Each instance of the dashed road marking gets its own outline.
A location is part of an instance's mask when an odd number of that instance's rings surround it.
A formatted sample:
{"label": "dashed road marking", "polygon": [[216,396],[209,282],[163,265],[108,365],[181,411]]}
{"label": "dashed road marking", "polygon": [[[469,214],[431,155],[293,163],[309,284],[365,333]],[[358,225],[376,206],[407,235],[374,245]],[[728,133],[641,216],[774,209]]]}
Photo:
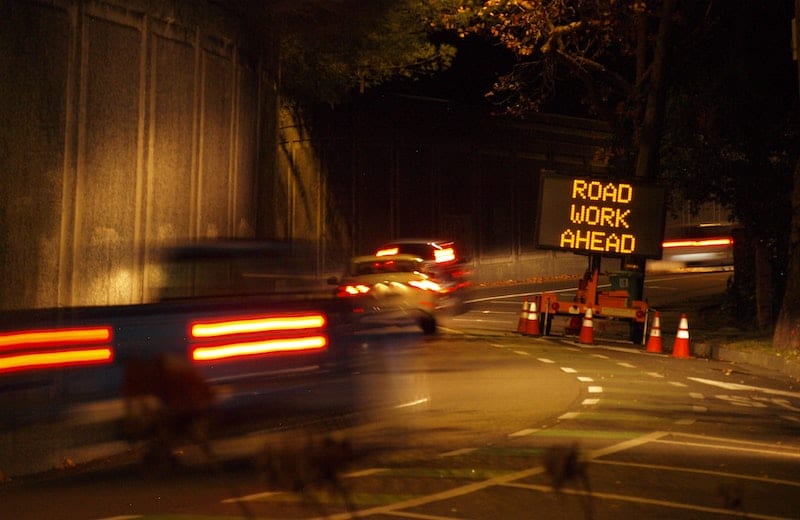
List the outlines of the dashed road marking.
{"label": "dashed road marking", "polygon": [[546,364],[553,364],[556,362],[547,358],[538,358],[538,362],[539,361]]}
{"label": "dashed road marking", "polygon": [[573,419],[579,416],[579,412],[568,412],[558,417],[559,420],[564,420]]}
{"label": "dashed road marking", "polygon": [[735,383],[725,382],[694,377],[690,377],[687,379],[697,382],[730,390],[743,390],[756,391],[771,395],[778,395],[787,397],[800,398],[800,393],[753,386]]}
{"label": "dashed road marking", "polygon": [[664,378],[664,375],[661,374],[656,372],[647,372],[646,375],[656,378]]}
{"label": "dashed road marking", "polygon": [[592,382],[595,380],[591,377],[585,376],[578,376],[577,380],[578,379],[581,382],[587,383],[588,382]]}
{"label": "dashed road marking", "polygon": [[256,501],[283,493],[279,491],[267,491],[269,492],[264,492],[247,495],[225,499],[220,502],[226,504],[241,502],[247,502]]}
{"label": "dashed road marking", "polygon": [[689,386],[681,382],[674,381],[670,381],[669,384],[673,386],[684,388]]}
{"label": "dashed road marking", "polygon": [[587,398],[582,401],[582,405],[588,405],[586,406],[594,405],[598,404],[600,400],[597,398]]}
{"label": "dashed road marking", "polygon": [[531,435],[539,431],[539,429],[525,429],[512,433],[507,436],[511,437],[518,437]]}
{"label": "dashed road marking", "polygon": [[628,368],[636,368],[636,366],[630,363],[624,362],[618,362],[617,365],[621,367]]}
{"label": "dashed road marking", "polygon": [[477,448],[463,448],[459,449],[450,451],[440,454],[441,457],[451,457],[458,456],[471,453],[477,450]]}
{"label": "dashed road marking", "polygon": [[424,403],[428,402],[428,398],[421,398],[410,402],[404,403],[394,406],[395,409],[410,407],[416,406]]}
{"label": "dashed road marking", "polygon": [[561,367],[561,370],[566,373],[577,373],[577,370],[574,369],[569,367]]}
{"label": "dashed road marking", "polygon": [[696,392],[691,392],[689,393],[690,397],[691,397],[695,399],[704,399],[704,394]]}
{"label": "dashed road marking", "polygon": [[603,387],[601,386],[589,386],[588,388],[588,392],[591,393],[602,393],[603,391]]}
{"label": "dashed road marking", "polygon": [[525,356],[530,356],[531,354],[527,352],[523,351],[515,350],[514,353]]}

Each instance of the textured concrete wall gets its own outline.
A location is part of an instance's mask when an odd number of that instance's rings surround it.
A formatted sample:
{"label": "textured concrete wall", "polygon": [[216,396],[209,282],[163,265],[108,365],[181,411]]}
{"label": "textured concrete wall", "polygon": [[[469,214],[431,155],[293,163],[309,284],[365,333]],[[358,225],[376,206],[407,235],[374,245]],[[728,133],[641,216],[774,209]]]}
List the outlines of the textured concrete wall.
{"label": "textured concrete wall", "polygon": [[264,171],[266,162],[258,157],[261,119],[276,99],[258,63],[240,44],[236,13],[219,10],[224,3],[66,0],[59,1],[5,0],[0,7],[0,279],[0,308],[141,302],[148,288],[147,260],[152,246],[199,237],[255,235],[259,171]]}

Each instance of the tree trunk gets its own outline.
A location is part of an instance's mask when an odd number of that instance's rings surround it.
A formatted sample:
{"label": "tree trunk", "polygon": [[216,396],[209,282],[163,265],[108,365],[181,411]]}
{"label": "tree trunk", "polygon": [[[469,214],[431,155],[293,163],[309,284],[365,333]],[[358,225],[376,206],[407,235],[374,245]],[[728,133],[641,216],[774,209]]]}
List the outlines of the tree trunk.
{"label": "tree trunk", "polygon": [[757,240],[754,246],[755,295],[756,315],[756,325],[759,331],[763,331],[767,330],[773,325],[774,321],[773,311],[774,307],[774,295],[772,279],[773,275],[769,257],[768,246],[761,240]]}
{"label": "tree trunk", "polygon": [[[786,286],[774,331],[772,343],[774,348],[789,350],[800,350],[800,160],[795,169],[791,199],[791,216],[788,249],[788,260]],[[795,18],[800,20],[800,0],[795,0]],[[800,90],[800,59],[798,59],[798,87]],[[793,45],[796,45],[797,35],[793,34]],[[796,53],[798,49],[792,49]]]}
{"label": "tree trunk", "polygon": [[658,151],[666,93],[665,71],[673,16],[675,9],[676,0],[664,0],[660,17],[659,28],[654,44],[650,75],[650,87],[647,95],[643,118],[639,135],[637,163],[635,173],[636,177],[654,178],[656,173],[658,165]]}
{"label": "tree trunk", "polygon": [[773,346],[778,349],[793,350],[800,350],[800,162],[798,162],[794,175],[794,184],[791,201],[791,215],[786,287],[773,336]]}

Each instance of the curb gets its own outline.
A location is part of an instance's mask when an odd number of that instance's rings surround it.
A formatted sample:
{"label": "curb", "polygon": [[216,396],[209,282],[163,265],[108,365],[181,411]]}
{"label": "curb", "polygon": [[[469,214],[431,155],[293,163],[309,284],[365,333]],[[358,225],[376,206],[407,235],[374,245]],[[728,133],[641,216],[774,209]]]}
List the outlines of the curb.
{"label": "curb", "polygon": [[710,353],[710,357],[717,360],[751,364],[761,367],[776,371],[776,372],[800,381],[800,362],[792,361],[773,355],[757,352],[744,351],[730,348],[723,345],[712,345],[709,347]]}

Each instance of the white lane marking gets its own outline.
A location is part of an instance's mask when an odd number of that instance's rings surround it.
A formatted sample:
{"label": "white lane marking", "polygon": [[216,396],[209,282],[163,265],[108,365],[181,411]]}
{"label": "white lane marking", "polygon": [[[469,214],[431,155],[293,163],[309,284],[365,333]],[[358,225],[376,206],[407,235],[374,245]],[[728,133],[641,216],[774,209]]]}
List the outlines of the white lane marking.
{"label": "white lane marking", "polygon": [[587,398],[582,401],[582,405],[586,405],[589,406],[598,404],[600,400],[597,398]]}
{"label": "white lane marking", "polygon": [[784,415],[782,415],[781,418],[794,422],[800,423],[800,418],[792,416]]}
{"label": "white lane marking", "polygon": [[569,367],[562,367],[560,368],[563,372],[568,373],[577,373],[577,370],[574,369]]}
{"label": "white lane marking", "polygon": [[[741,516],[739,511],[732,512],[730,509],[717,508],[649,498],[611,493],[592,491],[591,492],[566,488],[561,488],[559,492],[570,495],[587,496],[593,499],[599,498],[604,499],[641,504],[654,505],[669,508],[730,516],[733,513],[737,516]],[[507,487],[512,487],[529,490],[540,491],[546,493],[553,493],[555,492],[552,486],[530,484],[511,482],[511,483],[502,484]],[[787,517],[779,517],[767,515],[762,515],[754,513],[748,513],[747,518],[763,520],[792,520]]]}
{"label": "white lane marking", "polygon": [[449,457],[458,456],[460,455],[472,453],[472,452],[477,451],[477,448],[464,448],[460,449],[454,450],[441,454],[442,457]]}
{"label": "white lane marking", "polygon": [[554,364],[555,362],[555,361],[545,358],[538,358],[538,361],[548,364]]}
{"label": "white lane marking", "polygon": [[422,398],[411,402],[400,404],[393,407],[396,409],[415,406],[428,402],[428,398]]}
{"label": "white lane marking", "polygon": [[[487,324],[507,324],[509,320],[503,320],[497,319],[497,320],[478,318],[471,317],[469,318],[457,318],[452,318],[452,321],[457,322],[463,322]],[[448,329],[448,332],[453,331],[457,331],[454,329]],[[498,313],[492,313],[495,314],[500,314]]]}
{"label": "white lane marking", "polygon": [[800,398],[800,393],[753,386],[735,383],[731,383],[694,377],[690,377],[687,379],[697,382],[730,390],[743,390],[756,391],[770,395],[778,395],[787,397]]}
{"label": "white lane marking", "polygon": [[[478,492],[491,487],[504,484],[538,475],[545,473],[545,468],[541,465],[472,483],[423,496],[416,497],[387,505],[383,505],[359,511],[359,516],[366,517],[383,514],[395,516],[400,511],[463,496],[472,493]],[[593,458],[612,454],[642,445],[670,434],[669,432],[655,432],[591,452],[589,456]],[[346,512],[327,516],[328,520],[352,520],[352,513]]]}
{"label": "white lane marking", "polygon": [[765,408],[768,406],[763,403],[745,396],[735,395],[731,396],[723,394],[717,394],[715,398],[725,401],[735,406],[758,408]]}
{"label": "white lane marking", "polygon": [[704,399],[704,394],[696,392],[691,392],[689,393],[690,397],[691,397],[695,399]]}
{"label": "white lane marking", "polygon": [[532,355],[531,354],[527,352],[523,351],[515,350],[513,352],[519,355],[528,356]]}
{"label": "white lane marking", "polygon": [[621,362],[617,363],[618,366],[626,368],[636,368],[636,366],[632,364],[625,362]]}
{"label": "white lane marking", "polygon": [[241,502],[246,502],[255,501],[272,496],[277,495],[283,493],[278,491],[270,491],[268,492],[264,492],[241,496],[222,500],[221,503],[225,504]]}
{"label": "white lane marking", "polygon": [[670,381],[669,384],[674,386],[684,388],[689,386],[681,382],[674,381]]}
{"label": "white lane marking", "polygon": [[343,474],[342,476],[346,478],[356,478],[360,477],[369,476],[382,473],[389,471],[387,468],[371,468]]}
{"label": "white lane marking", "polygon": [[725,450],[738,452],[755,453],[770,456],[783,457],[800,459],[800,452],[781,451],[765,449],[741,447],[724,445],[720,445],[700,442],[674,441],[660,439],[653,441],[658,443],[683,446],[700,447],[706,449]]}
{"label": "white lane marking", "polygon": [[592,464],[598,464],[649,469],[661,471],[670,471],[695,474],[708,475],[735,479],[740,480],[748,480],[789,486],[794,487],[800,487],[800,481],[770,478],[729,472],[674,466],[659,465],[611,460],[598,460],[592,460]]}
{"label": "white lane marking", "polygon": [[656,378],[664,378],[664,375],[661,374],[656,372],[647,372],[646,375]]}
{"label": "white lane marking", "polygon": [[511,437],[517,437],[526,436],[530,435],[540,430],[537,429],[525,429],[512,433],[507,436]]}
{"label": "white lane marking", "polygon": [[588,392],[591,393],[602,393],[603,391],[603,387],[601,386],[589,386],[588,388]]}
{"label": "white lane marking", "polygon": [[787,401],[780,399],[772,399],[772,402],[777,405],[792,411],[800,412],[800,408],[795,407],[790,405]]}
{"label": "white lane marking", "polygon": [[579,416],[579,412],[568,412],[558,417],[559,420],[566,420],[573,419]]}
{"label": "white lane marking", "polygon": [[577,380],[578,379],[581,382],[587,383],[588,382],[592,382],[595,380],[591,377],[585,376],[578,376]]}
{"label": "white lane marking", "polygon": [[679,425],[684,425],[686,426],[694,424],[697,421],[694,419],[681,419],[676,421],[675,420],[674,424]]}
{"label": "white lane marking", "polygon": [[604,355],[598,354],[592,354],[592,357],[595,357],[601,359],[610,359],[609,357]]}
{"label": "white lane marking", "polygon": [[703,413],[708,411],[708,408],[704,406],[697,405],[693,405],[692,408],[693,412],[699,413]]}

